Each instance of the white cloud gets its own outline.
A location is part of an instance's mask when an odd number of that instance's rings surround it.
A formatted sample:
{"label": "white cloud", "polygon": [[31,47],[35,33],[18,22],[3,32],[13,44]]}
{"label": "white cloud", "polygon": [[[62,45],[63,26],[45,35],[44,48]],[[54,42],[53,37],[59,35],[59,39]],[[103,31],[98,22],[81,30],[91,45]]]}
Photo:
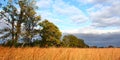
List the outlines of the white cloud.
{"label": "white cloud", "polygon": [[74,22],[75,22],[79,24],[82,23],[86,23],[84,22],[88,21],[88,17],[80,15],[73,15],[75,16],[71,16],[70,19]]}
{"label": "white cloud", "polygon": [[[88,20],[88,16],[87,18],[84,13],[77,7],[72,5],[68,5],[70,4],[63,2],[65,1],[60,0],[56,0],[54,5],[53,6],[54,10],[59,14],[65,16],[69,17],[67,18],[69,19],[76,23],[77,22],[78,23],[82,23],[87,21]],[[58,4],[58,2],[59,2],[59,3]]]}
{"label": "white cloud", "polygon": [[11,28],[11,25],[4,20],[5,19],[0,19],[0,30],[8,28]]}
{"label": "white cloud", "polygon": [[[104,6],[104,5],[100,5],[98,6],[98,4],[94,5],[93,7],[90,8],[90,9],[88,9],[88,11],[90,15],[90,18],[91,18],[92,22],[94,23],[92,25],[96,27],[113,27],[114,26],[114,27],[119,27],[120,24],[119,20],[120,21],[120,11],[119,10],[120,10],[120,5],[119,5],[120,4],[120,1],[118,1],[117,2],[116,1],[111,3],[110,5]],[[96,11],[94,11],[95,9]],[[98,6],[98,7],[95,6]],[[100,7],[100,8],[99,8]],[[98,8],[98,9],[97,8]]]}
{"label": "white cloud", "polygon": [[57,6],[57,2],[53,7],[54,7],[55,11],[59,13],[59,14],[66,15],[73,15],[78,14],[76,15],[81,14],[82,15],[83,14],[81,10],[74,6],[69,5],[65,4],[60,6]]}
{"label": "white cloud", "polygon": [[71,33],[69,34],[79,33],[79,30],[77,29],[73,29],[69,30],[62,30],[62,33]]}
{"label": "white cloud", "polygon": [[89,12],[94,12],[101,9],[103,6],[104,5],[98,4],[95,5],[90,8],[86,10]]}
{"label": "white cloud", "polygon": [[104,3],[110,3],[114,1],[118,1],[116,0],[76,0],[81,3],[81,2],[85,4],[91,4]]}
{"label": "white cloud", "polygon": [[41,8],[49,8],[51,5],[53,1],[51,0],[41,0],[37,1],[36,5]]}
{"label": "white cloud", "polygon": [[[39,12],[41,15],[43,19],[49,19],[51,21],[56,23],[57,22],[62,22],[60,21],[63,16],[64,18],[65,16],[64,21],[66,17],[67,18],[66,22],[67,21],[69,21],[67,20],[72,21],[70,22],[74,24],[78,23],[76,24],[81,23],[85,23],[88,19],[82,11],[77,7],[69,4],[69,2],[65,2],[62,0],[42,0],[38,1],[36,5],[41,8],[40,9],[44,8],[43,9],[45,10],[40,10]],[[44,9],[45,8],[47,9]],[[56,20],[58,21],[55,21]]]}
{"label": "white cloud", "polygon": [[120,27],[119,24],[120,26],[120,21],[119,23],[120,19],[119,17],[113,17],[109,18],[103,18],[102,20],[102,17],[100,21],[95,21],[97,22],[94,21],[92,25],[92,26],[99,27]]}
{"label": "white cloud", "polygon": [[[86,28],[87,27],[83,28],[71,29],[72,30],[63,29],[62,32],[73,33],[96,33],[98,34],[112,32],[116,32],[120,30],[100,30],[95,28],[98,27],[104,27],[102,28],[109,27],[114,27],[112,26],[116,27],[120,26],[120,10],[119,12],[120,8],[120,1],[118,0],[112,1],[114,0],[84,0],[83,2],[86,2],[88,4],[93,4],[93,6],[86,10],[87,12],[88,14],[89,12],[89,17],[86,16],[84,12],[76,6],[68,4],[70,3],[68,2],[66,2],[62,0],[39,0],[41,1],[37,2],[37,4],[41,9],[44,8],[48,8],[44,10],[40,10],[40,13],[43,19],[47,19],[54,23],[56,23],[57,24],[58,22],[60,27],[60,23],[72,24],[76,24],[77,22],[77,24],[84,23],[89,20],[90,17],[90,20],[92,20],[92,22],[91,26]],[[82,1],[83,0],[79,0],[81,3]],[[68,22],[72,21],[71,22],[71,23]],[[92,26],[93,28],[90,27]],[[63,18],[65,19],[62,19]]]}
{"label": "white cloud", "polygon": [[111,33],[120,32],[120,29],[108,30],[100,29],[96,29],[92,27],[86,27],[84,28],[77,29],[67,30],[63,30],[63,34],[64,33],[77,34],[102,34]]}

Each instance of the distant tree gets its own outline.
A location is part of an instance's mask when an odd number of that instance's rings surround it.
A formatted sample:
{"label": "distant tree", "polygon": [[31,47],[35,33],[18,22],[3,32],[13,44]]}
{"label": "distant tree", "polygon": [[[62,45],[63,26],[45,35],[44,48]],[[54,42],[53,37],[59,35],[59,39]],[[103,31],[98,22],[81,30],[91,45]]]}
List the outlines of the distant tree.
{"label": "distant tree", "polygon": [[88,45],[84,43],[84,40],[83,39],[79,39],[73,35],[68,35],[64,36],[62,41],[64,45],[64,46],[69,47],[79,47],[83,48],[84,47],[88,47]]}
{"label": "distant tree", "polygon": [[98,48],[106,48],[102,46],[100,47]]}
{"label": "distant tree", "polygon": [[97,48],[97,46],[90,46],[90,48]]}
{"label": "distant tree", "polygon": [[114,48],[114,46],[110,45],[109,44],[108,48]]}
{"label": "distant tree", "polygon": [[61,33],[58,27],[52,23],[47,20],[45,20],[40,23],[39,24],[42,28],[40,31],[40,35],[42,38],[42,42],[44,43],[43,46],[47,46],[45,47],[50,46],[56,46],[60,44],[60,39],[62,34]]}

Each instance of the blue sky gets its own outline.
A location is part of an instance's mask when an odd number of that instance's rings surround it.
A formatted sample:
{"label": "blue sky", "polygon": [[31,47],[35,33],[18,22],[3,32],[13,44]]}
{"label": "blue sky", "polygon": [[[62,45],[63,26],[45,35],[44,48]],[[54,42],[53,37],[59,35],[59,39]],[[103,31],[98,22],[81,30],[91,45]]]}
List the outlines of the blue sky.
{"label": "blue sky", "polygon": [[[85,1],[79,0],[38,0],[36,4],[39,8],[39,10],[37,10],[38,14],[40,14],[42,17],[42,19],[47,19],[57,25],[62,32],[65,33],[83,33],[84,30],[84,33],[102,33],[115,32],[120,31],[119,28],[120,22],[119,24],[120,18],[120,11],[119,13],[120,8],[119,3],[120,5],[120,0],[83,0]],[[87,30],[88,28],[89,30],[89,31]],[[114,8],[116,9],[113,9]]]}

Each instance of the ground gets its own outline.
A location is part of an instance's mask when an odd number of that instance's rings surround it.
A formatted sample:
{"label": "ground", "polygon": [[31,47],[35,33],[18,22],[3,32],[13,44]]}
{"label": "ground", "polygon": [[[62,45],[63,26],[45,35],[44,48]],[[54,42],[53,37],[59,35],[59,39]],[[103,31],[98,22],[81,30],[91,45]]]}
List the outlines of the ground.
{"label": "ground", "polygon": [[4,47],[0,47],[0,60],[120,60],[120,48],[44,48],[34,47],[18,48],[12,48]]}

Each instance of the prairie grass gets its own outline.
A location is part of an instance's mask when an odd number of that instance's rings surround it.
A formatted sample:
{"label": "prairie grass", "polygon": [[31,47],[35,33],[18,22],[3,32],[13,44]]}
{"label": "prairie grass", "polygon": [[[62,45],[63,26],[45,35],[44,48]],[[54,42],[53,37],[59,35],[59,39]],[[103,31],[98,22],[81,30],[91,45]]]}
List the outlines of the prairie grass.
{"label": "prairie grass", "polygon": [[120,60],[120,48],[45,48],[31,47],[21,48],[17,48],[11,47],[13,48],[4,47],[0,47],[0,60]]}

